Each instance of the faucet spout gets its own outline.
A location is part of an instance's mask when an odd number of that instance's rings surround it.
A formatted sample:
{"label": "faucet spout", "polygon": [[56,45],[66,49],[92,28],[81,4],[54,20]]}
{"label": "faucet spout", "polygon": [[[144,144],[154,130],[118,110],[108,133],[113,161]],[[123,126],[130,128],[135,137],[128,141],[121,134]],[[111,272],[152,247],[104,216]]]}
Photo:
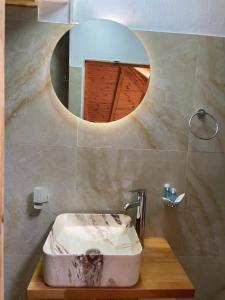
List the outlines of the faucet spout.
{"label": "faucet spout", "polygon": [[140,201],[136,201],[131,203],[126,203],[124,206],[124,210],[126,211],[131,208],[134,208],[140,206]]}

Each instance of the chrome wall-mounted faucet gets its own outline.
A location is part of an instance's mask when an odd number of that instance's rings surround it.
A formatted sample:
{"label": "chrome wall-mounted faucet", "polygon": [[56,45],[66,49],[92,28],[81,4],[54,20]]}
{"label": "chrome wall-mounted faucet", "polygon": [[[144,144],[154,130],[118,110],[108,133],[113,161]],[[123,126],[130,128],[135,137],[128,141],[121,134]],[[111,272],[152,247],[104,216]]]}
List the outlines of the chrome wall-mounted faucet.
{"label": "chrome wall-mounted faucet", "polygon": [[131,208],[135,208],[137,207],[136,227],[136,230],[141,243],[144,248],[144,240],[145,226],[145,222],[146,204],[146,191],[143,189],[139,189],[137,190],[133,190],[129,192],[134,193],[138,194],[137,195],[137,200],[133,202],[125,204],[124,206],[124,210],[126,211]]}

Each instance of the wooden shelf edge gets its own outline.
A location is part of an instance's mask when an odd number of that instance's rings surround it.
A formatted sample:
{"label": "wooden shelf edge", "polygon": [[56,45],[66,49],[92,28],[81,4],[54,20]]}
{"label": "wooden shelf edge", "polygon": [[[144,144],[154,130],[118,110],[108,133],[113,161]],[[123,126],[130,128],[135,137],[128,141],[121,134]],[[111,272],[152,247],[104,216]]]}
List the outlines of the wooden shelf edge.
{"label": "wooden shelf edge", "polygon": [[195,290],[179,290],[167,291],[163,292],[161,289],[152,291],[147,291],[134,292],[132,289],[130,292],[126,292],[126,295],[121,294],[118,289],[115,293],[112,288],[108,288],[108,291],[105,291],[104,294],[102,292],[98,294],[97,292],[89,289],[85,288],[85,296],[83,292],[80,294],[78,291],[76,297],[74,297],[74,290],[68,288],[66,293],[62,291],[57,290],[55,294],[50,293],[46,293],[46,291],[42,291],[38,290],[38,297],[37,295],[37,291],[31,290],[33,291],[27,290],[27,296],[29,300],[37,300],[54,299],[58,300],[65,299],[82,299],[93,299],[93,294],[96,298],[95,299],[139,299],[139,298],[144,299],[152,299],[150,298],[159,299],[166,299],[170,298],[174,299],[174,295],[176,294],[176,298],[183,298],[181,299],[189,298],[193,298],[195,295]]}
{"label": "wooden shelf edge", "polygon": [[195,290],[190,280],[186,274],[183,268],[177,259],[167,241],[163,238],[146,238],[143,254],[141,273],[139,282],[134,287],[120,288],[62,288],[49,287],[44,283],[42,275],[42,258],[37,266],[27,290],[27,296],[29,300],[38,300],[56,299],[60,300],[65,299],[106,299],[116,299],[153,298],[157,299],[168,298],[193,298],[195,294]]}

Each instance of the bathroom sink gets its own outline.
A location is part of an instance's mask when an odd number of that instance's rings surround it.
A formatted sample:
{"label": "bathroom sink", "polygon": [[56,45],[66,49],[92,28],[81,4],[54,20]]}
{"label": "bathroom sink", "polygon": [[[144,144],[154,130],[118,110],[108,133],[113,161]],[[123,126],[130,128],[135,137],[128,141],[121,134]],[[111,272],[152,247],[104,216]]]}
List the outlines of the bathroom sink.
{"label": "bathroom sink", "polygon": [[128,287],[136,284],[138,280],[139,276],[142,247],[130,217],[122,214],[62,214],[57,217],[49,234],[43,248],[44,258],[44,280],[49,286],[58,287]]}

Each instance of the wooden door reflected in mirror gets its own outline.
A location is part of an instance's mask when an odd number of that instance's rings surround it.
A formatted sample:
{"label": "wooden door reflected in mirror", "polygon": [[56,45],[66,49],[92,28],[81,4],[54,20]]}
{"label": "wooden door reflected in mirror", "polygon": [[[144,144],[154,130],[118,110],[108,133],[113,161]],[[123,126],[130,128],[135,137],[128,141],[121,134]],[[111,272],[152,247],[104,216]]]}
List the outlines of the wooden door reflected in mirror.
{"label": "wooden door reflected in mirror", "polygon": [[128,115],[136,109],[142,101],[147,91],[149,85],[151,72],[148,56],[143,45],[134,33],[125,26],[115,22],[107,20],[93,20],[77,25],[62,36],[54,50],[51,61],[51,77],[53,86],[58,97],[61,102],[70,112],[84,120],[97,123],[104,123],[118,120]]}
{"label": "wooden door reflected in mirror", "polygon": [[90,61],[86,60],[85,65],[84,101],[84,119],[93,122],[109,122],[118,120],[126,116],[136,109],[143,99],[147,91],[150,75],[150,67],[145,65],[139,65],[125,64],[114,62],[106,62]]}

